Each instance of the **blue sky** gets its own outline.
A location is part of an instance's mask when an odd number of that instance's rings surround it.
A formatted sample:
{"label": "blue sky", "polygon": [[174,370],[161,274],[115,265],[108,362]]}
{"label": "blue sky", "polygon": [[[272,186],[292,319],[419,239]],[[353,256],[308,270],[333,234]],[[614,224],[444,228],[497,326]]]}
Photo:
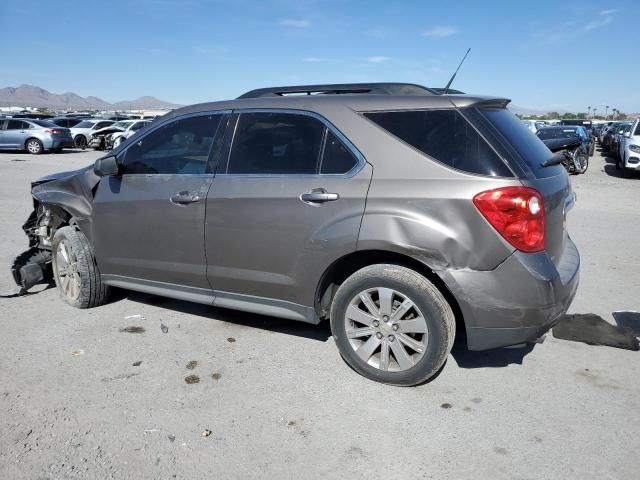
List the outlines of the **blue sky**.
{"label": "blue sky", "polygon": [[336,82],[403,81],[433,86],[444,86],[467,47],[473,48],[453,87],[469,92],[508,96],[518,106],[544,110],[586,111],[588,105],[603,112],[605,104],[629,112],[640,112],[640,41],[635,33],[640,25],[640,6],[637,1],[586,0],[572,1],[433,1],[262,0],[158,0],[0,1],[0,28],[4,39],[0,57],[0,87],[31,83],[57,93],[72,91],[84,96],[95,95],[111,102],[146,95],[185,104],[236,97],[247,90],[263,86]]}

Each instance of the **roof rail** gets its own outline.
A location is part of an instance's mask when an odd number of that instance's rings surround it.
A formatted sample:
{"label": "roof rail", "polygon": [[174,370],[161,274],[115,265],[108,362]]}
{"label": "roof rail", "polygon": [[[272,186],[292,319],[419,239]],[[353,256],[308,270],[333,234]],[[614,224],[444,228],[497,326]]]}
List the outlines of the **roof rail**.
{"label": "roof rail", "polygon": [[432,89],[420,85],[405,83],[354,83],[352,84],[330,84],[308,85],[275,87],[256,89],[245,93],[237,98],[239,99],[269,97],[280,97],[288,95],[337,94],[371,94],[394,95],[438,95],[439,93]]}

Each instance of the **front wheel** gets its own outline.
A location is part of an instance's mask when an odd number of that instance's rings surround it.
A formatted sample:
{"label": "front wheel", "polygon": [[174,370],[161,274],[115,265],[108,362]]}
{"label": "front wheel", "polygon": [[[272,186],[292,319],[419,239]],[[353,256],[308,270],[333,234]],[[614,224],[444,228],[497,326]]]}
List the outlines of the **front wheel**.
{"label": "front wheel", "polygon": [[81,134],[77,136],[76,136],[74,140],[74,143],[77,148],[85,149],[87,145],[87,140],[85,136]]}
{"label": "front wheel", "polygon": [[588,154],[584,152],[580,152],[576,149],[574,162],[575,168],[575,174],[584,174],[588,168],[589,158]]}
{"label": "front wheel", "polygon": [[89,308],[101,305],[107,302],[109,292],[107,286],[103,284],[92,248],[84,234],[72,226],[66,226],[57,230],[52,241],[52,258],[55,281],[61,297],[68,303],[77,308]]}
{"label": "front wheel", "polygon": [[339,350],[344,359],[355,371],[372,380],[397,386],[413,386],[424,382],[434,376],[443,365],[452,347],[455,335],[455,319],[452,309],[439,290],[423,276],[408,268],[387,264],[379,264],[366,267],[356,272],[341,285],[333,300],[330,314],[331,330]]}

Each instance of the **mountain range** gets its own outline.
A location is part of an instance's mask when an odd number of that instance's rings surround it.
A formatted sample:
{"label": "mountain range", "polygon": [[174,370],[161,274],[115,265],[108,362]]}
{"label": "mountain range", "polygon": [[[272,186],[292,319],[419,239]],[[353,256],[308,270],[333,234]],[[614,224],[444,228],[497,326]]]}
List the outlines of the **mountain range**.
{"label": "mountain range", "polygon": [[52,93],[40,87],[31,85],[21,85],[17,87],[0,88],[0,107],[14,106],[59,109],[139,110],[168,109],[180,107],[180,105],[160,100],[150,96],[143,96],[134,100],[127,100],[111,103],[94,96],[83,97],[71,92],[60,94]]}

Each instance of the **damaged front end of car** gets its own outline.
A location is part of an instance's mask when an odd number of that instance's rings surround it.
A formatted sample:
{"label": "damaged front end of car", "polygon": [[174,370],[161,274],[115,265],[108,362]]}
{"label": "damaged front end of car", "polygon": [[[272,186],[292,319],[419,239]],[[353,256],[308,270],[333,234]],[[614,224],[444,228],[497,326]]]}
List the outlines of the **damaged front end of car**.
{"label": "damaged front end of car", "polygon": [[99,178],[94,174],[92,166],[77,171],[60,173],[39,179],[31,184],[34,208],[22,228],[28,239],[28,248],[14,259],[11,268],[13,279],[18,286],[17,295],[23,294],[37,284],[49,283],[53,280],[52,261],[52,240],[56,230],[65,225],[76,225],[79,229],[81,223],[86,230],[92,209],[93,191]]}

